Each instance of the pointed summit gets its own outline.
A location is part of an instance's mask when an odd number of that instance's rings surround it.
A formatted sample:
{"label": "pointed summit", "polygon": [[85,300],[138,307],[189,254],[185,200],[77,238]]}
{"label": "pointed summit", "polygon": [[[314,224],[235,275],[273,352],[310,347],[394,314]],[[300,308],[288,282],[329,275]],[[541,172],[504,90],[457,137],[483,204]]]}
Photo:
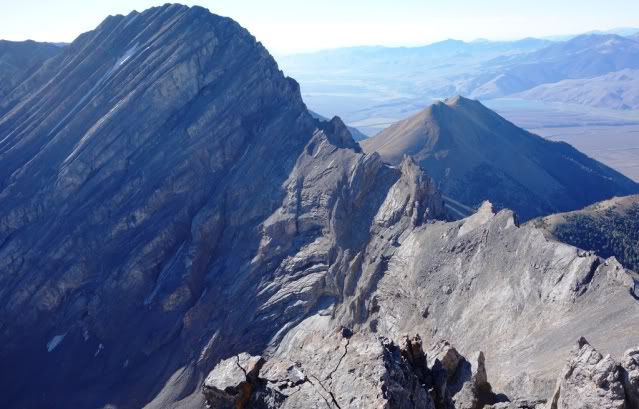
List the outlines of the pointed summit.
{"label": "pointed summit", "polygon": [[478,207],[484,200],[490,200],[498,208],[509,208],[515,210],[523,220],[551,213],[578,209],[616,195],[627,195],[639,191],[639,185],[613,170],[581,153],[567,144],[549,141],[517,127],[477,101],[457,96],[436,103],[416,114],[395,124],[361,144],[366,152],[377,151],[387,162],[398,164],[404,154],[412,155],[437,183],[443,194],[468,206]]}

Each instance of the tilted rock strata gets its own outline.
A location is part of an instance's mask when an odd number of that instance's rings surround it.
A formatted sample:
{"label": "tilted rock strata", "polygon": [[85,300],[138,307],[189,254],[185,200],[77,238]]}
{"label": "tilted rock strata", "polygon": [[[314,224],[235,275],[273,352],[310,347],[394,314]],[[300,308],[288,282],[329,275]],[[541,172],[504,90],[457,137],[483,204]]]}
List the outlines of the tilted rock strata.
{"label": "tilted rock strata", "polygon": [[[200,408],[204,405],[203,384],[231,404],[246,400],[246,387],[267,404],[302,402],[335,405],[370,407],[369,402],[407,407],[436,404],[420,382],[428,377],[419,354],[413,351],[414,368],[401,359],[401,350],[382,339],[399,340],[403,333],[419,333],[424,340],[447,338],[465,357],[481,349],[492,388],[513,399],[545,394],[562,369],[555,363],[574,334],[583,334],[615,355],[638,343],[637,335],[618,325],[618,316],[636,322],[638,305],[625,288],[626,273],[618,264],[579,254],[575,248],[546,241],[536,229],[517,227],[512,212],[493,213],[487,204],[477,216],[447,224],[444,203],[432,180],[408,157],[393,167],[384,164],[378,154],[364,154],[341,121],[316,122],[303,104],[297,83],[285,77],[260,43],[232,20],[216,16],[201,8],[167,5],[142,12],[108,18],[95,30],[81,36],[11,92],[9,110],[0,117],[0,369],[1,407],[37,407]],[[243,375],[228,366],[229,382],[220,384],[205,376],[222,360],[243,353],[266,358],[259,377],[299,390],[294,399],[250,379],[237,391],[232,387]],[[438,402],[485,388],[482,355],[468,360],[471,375],[458,391],[449,391],[448,376],[440,372]],[[33,390],[33,373],[48,381]],[[482,400],[464,399],[472,407]],[[526,383],[514,375],[527,374]]]}
{"label": "tilted rock strata", "polygon": [[[95,31],[84,34],[13,93],[18,103],[0,119],[0,311],[4,319],[0,330],[3,390],[0,405],[13,407],[55,404],[78,407],[100,407],[110,403],[119,407],[200,407],[202,400],[199,388],[214,362],[242,351],[259,352],[285,335],[287,330],[324,305],[333,305],[355,294],[361,275],[378,279],[384,258],[394,250],[398,235],[436,217],[444,218],[443,202],[428,177],[408,158],[400,168],[387,167],[376,154],[364,155],[339,118],[324,124],[313,119],[304,106],[297,83],[284,77],[264,48],[236,23],[196,7],[170,5],[107,19]],[[37,394],[28,393],[35,370],[50,380]]]}
{"label": "tilted rock strata", "polygon": [[8,109],[11,101],[10,95],[12,91],[43,65],[48,60],[61,53],[61,47],[48,43],[39,43],[31,40],[18,42],[12,41],[0,40],[0,115],[4,111]]}

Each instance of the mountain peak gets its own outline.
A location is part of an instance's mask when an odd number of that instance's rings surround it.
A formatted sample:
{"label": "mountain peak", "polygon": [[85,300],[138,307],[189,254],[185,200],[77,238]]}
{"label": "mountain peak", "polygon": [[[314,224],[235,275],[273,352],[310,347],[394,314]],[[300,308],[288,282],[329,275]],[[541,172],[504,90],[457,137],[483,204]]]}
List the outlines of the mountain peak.
{"label": "mountain peak", "polygon": [[335,116],[329,121],[319,121],[319,127],[327,133],[331,141],[335,146],[353,149],[357,152],[361,152],[361,148],[354,139],[351,132],[339,116]]}
{"label": "mountain peak", "polygon": [[453,97],[447,98],[444,101],[445,104],[450,107],[475,107],[475,108],[479,107],[486,108],[478,100],[472,99],[467,98],[459,95]]}
{"label": "mountain peak", "polygon": [[[398,164],[404,154],[412,155],[434,180],[438,182],[443,193],[457,202],[473,207],[478,206],[484,200],[489,200],[498,208],[510,208],[517,212],[524,221],[541,214],[576,209],[618,194],[630,194],[639,191],[638,185],[617,172],[589,158],[566,144],[551,142],[517,127],[477,101],[458,96],[435,103],[420,113],[393,125],[361,144],[366,152],[376,151],[389,163]],[[581,187],[585,184],[591,186],[586,195]]]}

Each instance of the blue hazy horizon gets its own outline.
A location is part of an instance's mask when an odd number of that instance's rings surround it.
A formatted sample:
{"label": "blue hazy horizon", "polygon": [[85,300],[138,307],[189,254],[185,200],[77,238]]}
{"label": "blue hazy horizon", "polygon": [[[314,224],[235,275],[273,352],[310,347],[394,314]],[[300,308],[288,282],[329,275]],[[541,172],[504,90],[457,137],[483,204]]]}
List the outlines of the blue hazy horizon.
{"label": "blue hazy horizon", "polygon": [[[281,54],[362,45],[407,46],[422,45],[451,38],[468,41],[477,39],[510,40],[527,37],[542,37],[568,35],[597,30],[639,26],[639,3],[626,0],[590,1],[562,0],[538,0],[534,2],[518,2],[499,0],[445,2],[428,0],[397,0],[393,2],[374,0],[326,0],[316,3],[293,0],[252,1],[246,0],[203,0],[183,2],[208,8],[211,12],[233,18],[249,30],[273,52]],[[93,29],[108,15],[129,13],[134,10],[141,11],[166,2],[145,0],[94,2],[71,0],[53,2],[46,0],[23,0],[7,2],[0,7],[0,39],[19,41],[29,39],[52,42],[70,42],[83,32]]]}

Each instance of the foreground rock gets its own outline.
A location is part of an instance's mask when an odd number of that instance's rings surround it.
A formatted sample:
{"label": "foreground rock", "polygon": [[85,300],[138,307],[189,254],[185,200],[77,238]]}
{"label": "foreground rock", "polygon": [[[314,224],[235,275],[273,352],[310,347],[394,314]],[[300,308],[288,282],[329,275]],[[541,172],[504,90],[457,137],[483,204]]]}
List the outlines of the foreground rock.
{"label": "foreground rock", "polygon": [[638,347],[627,350],[622,361],[623,371],[623,383],[626,394],[627,404],[628,402],[628,408],[632,409],[639,408],[639,347]]}
{"label": "foreground rock", "polygon": [[264,364],[264,360],[260,357],[254,357],[247,354],[240,354],[240,355],[230,358],[220,363],[216,367],[207,377],[204,383],[203,390],[207,402],[211,407],[223,409],[227,408],[232,409],[240,406],[245,406],[251,399],[258,381],[258,375],[261,368]]}
{"label": "foreground rock", "polygon": [[[204,383],[209,402],[239,406],[249,396],[263,407],[425,407],[447,405],[482,406],[496,390],[514,401],[549,397],[574,334],[582,334],[616,358],[632,345],[639,345],[639,335],[624,323],[639,321],[639,304],[628,292],[628,275],[619,264],[546,239],[534,228],[517,226],[512,212],[494,213],[489,203],[471,218],[448,223],[443,200],[434,183],[411,158],[403,158],[396,167],[385,165],[378,154],[364,154],[341,120],[316,121],[305,108],[297,83],[285,77],[262,45],[232,20],[210,14],[206,9],[173,5],[108,18],[94,31],[85,33],[10,93],[11,107],[0,119],[0,407],[29,408],[39,407],[193,409],[205,406]],[[410,338],[402,355],[402,335],[419,333],[426,346],[446,338],[465,359],[445,360],[455,375],[425,363],[416,338]],[[223,360],[247,352],[236,369],[229,360],[207,381],[207,375]],[[33,388],[33,373],[46,381]]]}
{"label": "foreground rock", "polygon": [[[256,376],[247,376],[230,365],[245,361],[248,356],[244,354],[221,361],[208,376],[203,389],[210,407],[223,408],[231,401],[239,407],[298,408],[318,407],[341,408],[385,408],[402,409],[407,408],[436,409],[459,408],[478,409],[496,401],[496,396],[492,394],[483,363],[483,355],[479,352],[475,358],[468,361],[445,342],[438,345],[446,345],[446,349],[439,348],[428,364],[419,336],[403,337],[398,345],[388,340],[368,334],[354,334],[345,329],[329,335],[323,335],[316,331],[311,331],[306,336],[284,341],[281,347],[267,361]],[[240,399],[235,391],[247,392]],[[222,389],[227,389],[228,393],[218,393]]]}
{"label": "foreground rock", "polygon": [[451,409],[596,409],[637,409],[637,373],[639,353],[637,349],[627,351],[623,365],[616,362],[609,356],[604,357],[581,337],[572,352],[564,373],[560,376],[554,393],[546,399],[531,400],[521,399],[510,401],[507,396],[494,394],[485,368],[483,353],[477,352],[470,360],[464,357],[446,341],[439,341],[425,354],[420,336],[403,336],[398,346],[387,340],[364,334],[354,334],[345,329],[327,336],[312,330],[303,337],[284,341],[278,350],[262,367],[263,359],[242,354],[220,362],[208,376],[203,388],[209,406],[217,408],[306,408],[310,407],[351,408],[382,407],[392,409],[416,408]]}
{"label": "foreground rock", "polygon": [[571,359],[564,374],[560,379],[550,405],[550,409],[582,409],[597,408],[618,409],[633,408],[638,407],[630,400],[625,397],[635,395],[639,390],[631,386],[626,392],[624,385],[624,369],[608,355],[604,357],[591,346],[585,339],[581,338],[573,350]]}

